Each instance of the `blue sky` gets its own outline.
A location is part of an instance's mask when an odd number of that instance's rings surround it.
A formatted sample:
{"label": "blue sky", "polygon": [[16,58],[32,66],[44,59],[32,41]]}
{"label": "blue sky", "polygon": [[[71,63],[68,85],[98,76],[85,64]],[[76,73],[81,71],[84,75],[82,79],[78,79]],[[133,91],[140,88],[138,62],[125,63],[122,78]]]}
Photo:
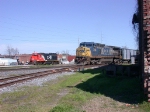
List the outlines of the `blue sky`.
{"label": "blue sky", "polygon": [[75,51],[78,46],[78,42],[95,42],[122,47],[123,46],[127,46],[128,48],[135,49],[137,48],[131,22],[132,20],[132,16],[135,11],[136,5],[136,0],[0,0],[0,54],[6,54],[6,50],[7,46],[10,46],[18,49],[20,54],[27,53],[25,54],[36,52],[43,52],[47,53],[52,52],[57,52],[62,53],[62,51],[66,51],[71,54],[75,54]]}

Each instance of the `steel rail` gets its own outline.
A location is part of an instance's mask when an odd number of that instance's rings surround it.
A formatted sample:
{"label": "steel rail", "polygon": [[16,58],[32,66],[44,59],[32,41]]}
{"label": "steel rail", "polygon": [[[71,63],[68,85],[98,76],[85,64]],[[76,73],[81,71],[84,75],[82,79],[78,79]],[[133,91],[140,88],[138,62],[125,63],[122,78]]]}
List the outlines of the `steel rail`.
{"label": "steel rail", "polygon": [[91,65],[89,66],[84,67],[86,66],[80,66],[68,67],[57,69],[59,68],[50,70],[39,72],[33,73],[21,75],[11,77],[0,79],[0,84],[1,82],[0,87],[1,88],[13,85],[13,84],[20,83],[25,81],[34,79],[46,76],[51,75],[55,73],[69,72],[74,71],[78,71],[82,70],[79,68],[88,68],[95,67],[95,65]]}

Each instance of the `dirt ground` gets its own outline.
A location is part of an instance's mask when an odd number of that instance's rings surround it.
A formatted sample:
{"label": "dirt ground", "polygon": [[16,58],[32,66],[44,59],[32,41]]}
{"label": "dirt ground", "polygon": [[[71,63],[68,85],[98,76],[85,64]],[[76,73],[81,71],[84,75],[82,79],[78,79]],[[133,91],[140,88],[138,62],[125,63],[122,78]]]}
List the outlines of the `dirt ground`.
{"label": "dirt ground", "polygon": [[100,97],[98,97],[91,100],[84,105],[83,104],[82,109],[86,112],[142,112],[138,109],[138,105],[133,105],[127,104],[117,101],[114,100],[108,97],[102,96]]}

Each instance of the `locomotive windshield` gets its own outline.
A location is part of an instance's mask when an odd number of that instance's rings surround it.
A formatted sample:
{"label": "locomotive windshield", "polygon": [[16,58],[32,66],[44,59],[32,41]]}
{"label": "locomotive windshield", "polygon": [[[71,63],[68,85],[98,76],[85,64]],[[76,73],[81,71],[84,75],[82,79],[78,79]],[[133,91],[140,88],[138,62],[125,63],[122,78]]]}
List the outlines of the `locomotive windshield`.
{"label": "locomotive windshield", "polygon": [[93,45],[91,44],[86,44],[87,47],[91,47]]}
{"label": "locomotive windshield", "polygon": [[80,47],[83,47],[81,46],[86,47],[90,47],[94,45],[92,44],[80,44]]}
{"label": "locomotive windshield", "polygon": [[80,48],[81,47],[83,46],[84,48],[85,44],[80,44]]}

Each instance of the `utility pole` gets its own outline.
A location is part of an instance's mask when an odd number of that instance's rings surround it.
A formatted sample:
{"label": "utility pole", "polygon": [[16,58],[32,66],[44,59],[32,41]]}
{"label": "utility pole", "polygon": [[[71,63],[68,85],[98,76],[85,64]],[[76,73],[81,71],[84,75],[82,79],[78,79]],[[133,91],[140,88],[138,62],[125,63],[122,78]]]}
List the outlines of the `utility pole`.
{"label": "utility pole", "polygon": [[78,47],[79,45],[79,36],[78,38]]}

